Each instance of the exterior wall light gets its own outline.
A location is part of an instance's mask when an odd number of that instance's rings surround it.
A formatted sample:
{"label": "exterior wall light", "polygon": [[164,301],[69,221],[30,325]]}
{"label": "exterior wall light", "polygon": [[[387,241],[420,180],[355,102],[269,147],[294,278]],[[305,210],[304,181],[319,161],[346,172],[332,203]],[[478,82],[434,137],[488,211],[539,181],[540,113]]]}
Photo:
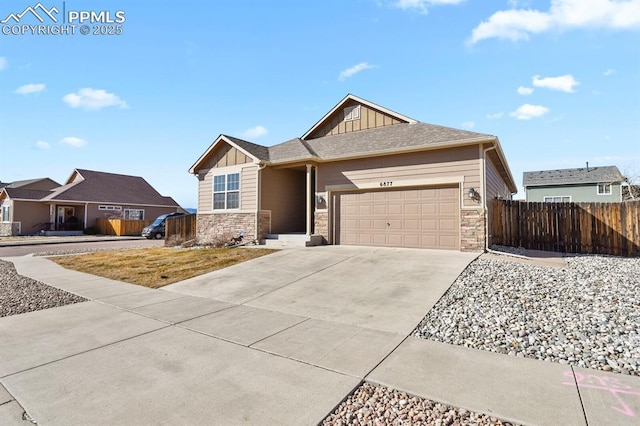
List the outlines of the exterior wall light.
{"label": "exterior wall light", "polygon": [[470,188],[469,192],[468,194],[470,198],[478,202],[480,201],[481,197],[479,193],[473,188]]}

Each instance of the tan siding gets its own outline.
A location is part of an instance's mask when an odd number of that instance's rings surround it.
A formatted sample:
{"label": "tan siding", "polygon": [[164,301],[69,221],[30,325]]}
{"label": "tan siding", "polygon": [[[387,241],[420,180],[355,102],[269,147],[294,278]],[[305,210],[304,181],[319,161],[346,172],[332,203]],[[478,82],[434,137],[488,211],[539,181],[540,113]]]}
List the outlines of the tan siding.
{"label": "tan siding", "polygon": [[257,210],[257,173],[258,165],[251,164],[242,169],[241,178],[241,210]]}
{"label": "tan siding", "polygon": [[240,189],[241,193],[240,202],[240,210],[257,210],[257,172],[258,165],[251,163],[241,168],[237,166],[229,167],[227,171],[223,168],[214,168],[207,170],[200,170],[200,174],[204,175],[199,182],[198,189],[198,211],[205,212],[210,212],[213,208],[213,176],[225,173],[233,173],[240,172],[241,176]]}
{"label": "tan siding", "polygon": [[[30,234],[38,232],[42,228],[37,225],[50,222],[49,207],[47,204],[29,201],[21,201],[13,200],[13,222],[21,222],[21,234]],[[80,216],[79,220],[83,220]]]}
{"label": "tan siding", "polygon": [[391,125],[398,124],[403,122],[385,113],[368,107],[364,105],[360,105],[360,118],[356,120],[344,121],[344,108],[359,104],[354,101],[350,101],[337,110],[329,117],[313,132],[308,137],[308,139],[318,138],[319,137],[344,133]]}
{"label": "tan siding", "polygon": [[198,185],[198,211],[208,211],[212,210],[212,187],[213,175],[210,170],[200,170],[201,175],[203,178],[199,180]]}
{"label": "tan siding", "polygon": [[262,197],[260,210],[266,210],[271,211],[271,233],[305,232],[305,215],[306,209],[305,205],[306,191],[306,173],[303,171],[298,171],[290,169],[276,169],[267,168],[261,171],[261,185]]}
{"label": "tan siding", "polygon": [[499,196],[504,199],[511,199],[511,194],[509,188],[502,178],[491,158],[487,157],[485,174],[486,172],[486,191],[487,203]]}
{"label": "tan siding", "polygon": [[[391,156],[379,157],[323,164],[318,175],[318,192],[326,191],[326,186],[339,185],[351,185],[356,186],[386,180],[406,180],[450,178],[464,177],[464,185],[463,190],[466,195],[471,187],[479,191],[480,183],[478,149],[475,145],[466,147]],[[473,203],[465,197],[465,205],[477,207],[477,203]]]}

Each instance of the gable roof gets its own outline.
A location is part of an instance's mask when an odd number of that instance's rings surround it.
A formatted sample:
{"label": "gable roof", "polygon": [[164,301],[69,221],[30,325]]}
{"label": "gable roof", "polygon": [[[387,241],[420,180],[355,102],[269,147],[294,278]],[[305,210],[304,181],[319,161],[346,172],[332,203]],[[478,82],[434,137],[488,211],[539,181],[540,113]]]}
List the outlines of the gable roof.
{"label": "gable roof", "polygon": [[566,169],[535,171],[523,172],[523,187],[536,186],[547,186],[596,183],[618,183],[623,182],[625,178],[616,166],[601,166],[597,167],[590,167]]}
{"label": "gable roof", "polygon": [[51,191],[43,190],[37,190],[18,188],[14,188],[9,186],[5,186],[0,192],[6,193],[9,197],[13,199],[28,200],[39,200],[51,194]]}
{"label": "gable roof", "polygon": [[97,202],[127,204],[165,206],[177,207],[178,205],[173,199],[161,195],[145,180],[141,177],[80,169],[75,169],[65,185],[59,187],[49,192],[47,196],[42,198],[43,201],[64,201],[87,202]]}
{"label": "gable roof", "polygon": [[377,110],[396,118],[400,121],[407,123],[416,123],[416,121],[408,117],[395,112],[371,102],[351,94],[347,94],[344,98],[308,130],[300,139],[305,140],[318,128],[324,124],[326,120],[330,118],[336,111],[340,109],[346,104],[351,101],[353,101]]}
{"label": "gable roof", "polygon": [[36,183],[48,181],[54,186],[59,186],[58,183],[49,178],[36,178],[34,179],[22,180],[10,182],[6,182],[0,183],[0,188],[5,187],[14,188],[18,188],[28,186]]}
{"label": "gable roof", "polygon": [[[300,138],[295,138],[279,144],[267,147],[233,137],[221,134],[188,171],[195,175],[219,143],[227,143],[242,151],[259,163],[269,165],[280,165],[305,161],[324,162],[414,152],[435,149],[450,148],[474,144],[489,143],[494,145],[502,168],[500,172],[514,193],[518,190],[496,136],[419,122],[353,95],[349,94]],[[336,111],[346,103],[353,101],[358,102],[393,116],[402,123],[392,125],[324,136],[310,139],[305,139]]]}
{"label": "gable roof", "polygon": [[245,140],[222,134],[220,134],[208,148],[189,169],[189,173],[195,174],[207,160],[216,147],[223,143],[226,143],[238,149],[248,156],[254,159],[256,162],[261,161],[268,161],[269,157],[268,148]]}

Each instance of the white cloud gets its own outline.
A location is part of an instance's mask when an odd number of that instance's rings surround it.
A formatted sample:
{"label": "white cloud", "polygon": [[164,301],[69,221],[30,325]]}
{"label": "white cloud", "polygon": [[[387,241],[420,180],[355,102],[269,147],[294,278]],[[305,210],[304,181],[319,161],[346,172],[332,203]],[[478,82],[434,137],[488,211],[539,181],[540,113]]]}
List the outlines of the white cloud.
{"label": "white cloud", "polygon": [[6,67],[8,63],[7,59],[4,57],[0,57],[0,71],[6,68]]}
{"label": "white cloud", "polygon": [[40,92],[45,90],[46,86],[45,84],[35,84],[31,83],[33,84],[28,84],[18,87],[15,91],[16,94],[21,94],[25,95]]}
{"label": "white cloud", "polygon": [[511,116],[519,120],[531,120],[529,119],[540,117],[546,114],[550,110],[544,106],[538,105],[524,104],[514,111],[509,114]]}
{"label": "white cloud", "polygon": [[260,125],[259,125],[252,128],[248,129],[243,132],[242,131],[242,136],[246,138],[258,138],[267,134],[268,130],[264,127]]}
{"label": "white cloud", "polygon": [[338,80],[342,81],[364,70],[368,69],[375,68],[375,66],[367,63],[368,62],[362,62],[353,66],[342,71],[339,75]]}
{"label": "white cloud", "polygon": [[462,127],[470,129],[473,129],[475,126],[475,122],[473,121],[462,122]]}
{"label": "white cloud", "polygon": [[608,69],[602,74],[606,77],[610,76],[614,74],[615,74],[615,70],[611,69],[611,68]]}
{"label": "white cloud", "polygon": [[118,96],[100,89],[86,88],[82,88],[76,93],[71,93],[64,96],[63,101],[69,106],[73,108],[81,108],[89,110],[98,110],[107,107],[117,107],[121,109],[129,108],[128,107],[127,103]]}
{"label": "white cloud", "polygon": [[534,91],[534,89],[532,88],[521,86],[519,88],[518,86],[517,92],[518,94],[528,96],[526,95],[531,95]]}
{"label": "white cloud", "polygon": [[486,117],[486,118],[491,120],[500,119],[504,116],[504,114],[503,112],[500,112],[496,113],[487,114]]}
{"label": "white cloud", "polygon": [[428,7],[434,5],[455,5],[463,2],[466,0],[396,0],[394,4],[395,7],[405,10],[410,10],[415,11],[421,14],[428,14]]}
{"label": "white cloud", "polygon": [[40,141],[40,140],[36,142],[36,148],[37,148],[41,150],[47,150],[51,148],[50,144],[44,141]]}
{"label": "white cloud", "polygon": [[60,143],[69,146],[80,148],[86,145],[87,145],[87,141],[84,140],[80,138],[71,136],[72,137],[66,137],[60,140]]}
{"label": "white cloud", "polygon": [[640,0],[551,0],[550,9],[546,12],[529,9],[515,9],[498,11],[473,29],[469,43],[474,44],[484,39],[495,38],[509,39],[513,41],[526,40],[532,35],[555,29],[599,28],[622,29],[640,28]]}
{"label": "white cloud", "polygon": [[562,76],[541,78],[537,75],[533,77],[532,84],[537,87],[541,87],[565,92],[570,93],[574,93],[574,86],[580,85],[571,74],[567,74]]}

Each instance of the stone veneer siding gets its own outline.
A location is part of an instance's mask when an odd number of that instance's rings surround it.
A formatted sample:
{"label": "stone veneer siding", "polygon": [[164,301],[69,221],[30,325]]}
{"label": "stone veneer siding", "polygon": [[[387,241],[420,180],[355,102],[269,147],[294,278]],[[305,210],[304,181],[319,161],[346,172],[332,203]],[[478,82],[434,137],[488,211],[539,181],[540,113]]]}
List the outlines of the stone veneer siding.
{"label": "stone veneer siding", "polygon": [[0,223],[0,236],[15,236],[19,234],[20,232],[20,223],[16,222],[3,222],[5,223]]}
{"label": "stone veneer siding", "polygon": [[329,240],[329,216],[328,211],[314,211],[314,235],[318,235],[322,236],[323,240],[323,244],[327,244]]}
{"label": "stone veneer siding", "polygon": [[258,213],[258,230],[257,237],[258,241],[262,241],[262,240],[266,239],[267,235],[271,233],[271,210],[260,210]]}
{"label": "stone veneer siding", "polygon": [[238,236],[240,230],[244,232],[244,241],[248,242],[256,240],[256,213],[222,213],[218,214],[197,214],[197,238],[200,243],[211,244],[227,242],[233,237]]}
{"label": "stone veneer siding", "polygon": [[461,233],[460,250],[463,251],[484,251],[485,245],[485,229],[484,210],[461,210],[461,214],[460,229]]}

